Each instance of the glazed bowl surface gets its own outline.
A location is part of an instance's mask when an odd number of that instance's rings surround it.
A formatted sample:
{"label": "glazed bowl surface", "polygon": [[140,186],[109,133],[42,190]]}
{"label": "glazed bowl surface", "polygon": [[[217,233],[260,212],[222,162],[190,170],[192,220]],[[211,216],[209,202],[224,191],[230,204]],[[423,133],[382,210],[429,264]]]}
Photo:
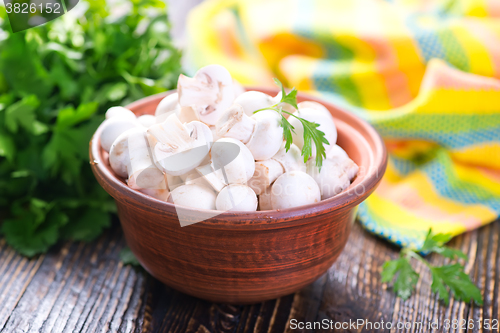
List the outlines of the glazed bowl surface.
{"label": "glazed bowl surface", "polygon": [[[102,127],[98,128],[90,143],[90,155],[91,167],[98,182],[116,201],[119,217],[127,243],[143,267],[153,276],[168,286],[190,295],[211,301],[238,304],[254,303],[272,299],[292,293],[311,283],[327,271],[337,258],[345,246],[356,215],[357,206],[373,192],[384,174],[387,162],[387,154],[383,141],[373,127],[353,114],[342,110],[323,100],[299,93],[298,102],[310,100],[319,102],[326,106],[334,117],[338,133],[337,142],[360,167],[360,171],[348,189],[335,197],[312,204],[285,210],[246,212],[225,212],[201,222],[181,227],[178,218],[178,211],[173,204],[155,199],[130,188],[110,168],[106,152],[100,148],[99,138]],[[126,107],[138,115],[153,114],[160,100],[174,91],[142,99]],[[183,208],[182,215],[199,219],[201,213],[211,217],[214,211],[197,211]],[[257,90],[275,96],[279,90],[252,87],[247,90]]]}

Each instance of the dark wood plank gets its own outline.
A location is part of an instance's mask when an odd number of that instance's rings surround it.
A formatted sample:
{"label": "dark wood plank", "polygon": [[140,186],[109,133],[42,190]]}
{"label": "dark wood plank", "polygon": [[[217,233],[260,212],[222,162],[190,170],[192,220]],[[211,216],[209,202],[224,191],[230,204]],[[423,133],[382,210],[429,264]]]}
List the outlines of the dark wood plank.
{"label": "dark wood plank", "polygon": [[[291,328],[290,320],[294,319],[300,322],[320,322],[324,320],[336,322],[364,319],[373,323],[383,321],[392,323],[394,330],[370,328],[368,324],[358,329],[311,329],[304,332],[499,332],[497,328],[489,330],[480,328],[479,323],[499,318],[500,280],[500,221],[455,238],[450,245],[466,252],[470,258],[465,267],[483,291],[485,302],[481,307],[452,300],[447,308],[431,293],[429,272],[422,264],[416,267],[422,277],[415,294],[406,301],[396,298],[390,289],[380,282],[380,267],[385,260],[397,257],[399,249],[365,232],[359,225],[355,225],[347,245],[339,259],[326,274],[309,286],[294,294],[259,304],[240,306],[214,304],[182,294],[161,284],[141,269],[122,265],[118,254],[125,244],[120,228],[116,225],[93,243],[68,242],[52,249],[49,253],[30,259],[21,257],[0,239],[0,331],[5,332],[189,332],[197,333],[218,332],[253,333],[301,332]],[[444,329],[445,321],[454,319],[474,322],[474,327]],[[413,326],[409,329],[397,329],[397,323],[420,322],[422,327]],[[443,258],[431,255],[430,261],[436,264],[443,264]],[[439,329],[429,328],[429,323],[439,323]]]}

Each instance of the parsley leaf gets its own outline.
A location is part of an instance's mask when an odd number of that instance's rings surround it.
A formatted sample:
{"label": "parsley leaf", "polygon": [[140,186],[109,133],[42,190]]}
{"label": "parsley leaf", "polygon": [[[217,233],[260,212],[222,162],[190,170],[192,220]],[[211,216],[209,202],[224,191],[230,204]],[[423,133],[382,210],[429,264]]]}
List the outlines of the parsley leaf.
{"label": "parsley leaf", "polygon": [[[438,294],[439,299],[448,305],[449,301],[450,292],[458,299],[468,302],[472,300],[477,304],[482,305],[483,301],[481,292],[474,284],[464,270],[464,267],[458,263],[447,264],[442,266],[433,266],[417,253],[417,249],[407,248],[403,248],[398,259],[385,262],[382,268],[381,277],[382,282],[385,283],[395,280],[393,288],[399,297],[406,299],[410,296],[418,281],[419,275],[413,269],[411,265],[411,257],[425,264],[430,271],[432,276],[432,283],[431,288],[433,292]],[[450,259],[460,258],[467,259],[467,256],[462,252],[443,245],[452,238],[450,234],[433,234],[430,229],[420,251],[440,254]]]}
{"label": "parsley leaf", "polygon": [[325,133],[316,128],[321,126],[315,122],[311,122],[287,111],[283,110],[281,104],[286,103],[291,105],[296,109],[298,109],[297,98],[297,91],[294,87],[287,95],[281,82],[276,78],[274,78],[275,83],[280,87],[282,96],[280,102],[270,107],[257,110],[253,112],[255,113],[266,110],[273,110],[279,113],[281,117],[280,126],[284,129],[283,134],[285,142],[285,148],[287,152],[293,142],[292,132],[295,133],[294,128],[287,119],[284,114],[294,117],[300,121],[303,127],[304,144],[301,153],[306,163],[313,154],[313,142],[316,149],[316,166],[321,169],[323,160],[326,156],[324,144],[329,144],[328,140],[325,137]]}

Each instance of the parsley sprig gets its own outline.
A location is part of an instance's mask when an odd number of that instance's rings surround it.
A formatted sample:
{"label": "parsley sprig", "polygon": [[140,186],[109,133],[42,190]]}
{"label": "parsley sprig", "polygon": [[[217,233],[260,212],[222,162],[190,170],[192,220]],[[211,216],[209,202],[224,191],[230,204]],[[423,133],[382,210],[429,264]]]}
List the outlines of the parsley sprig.
{"label": "parsley sprig", "polygon": [[313,146],[313,142],[316,149],[316,166],[321,169],[323,160],[326,156],[324,144],[329,144],[328,140],[325,137],[325,133],[317,129],[320,125],[314,122],[309,121],[298,116],[283,109],[282,104],[286,103],[298,109],[297,100],[297,91],[294,87],[287,95],[281,82],[276,78],[274,78],[275,83],[279,86],[282,92],[282,97],[279,103],[272,106],[254,111],[254,113],[266,110],[273,110],[279,113],[281,117],[280,125],[283,129],[283,135],[285,142],[285,148],[287,153],[293,141],[292,131],[295,134],[295,129],[287,119],[284,114],[294,117],[300,121],[304,130],[303,132],[304,142],[301,155],[303,156],[305,163],[312,156]]}
{"label": "parsley sprig", "polygon": [[459,259],[467,260],[467,256],[462,252],[443,245],[450,240],[452,236],[448,234],[433,234],[430,229],[421,249],[405,248],[401,250],[400,257],[397,259],[385,262],[381,274],[382,282],[386,283],[391,281],[395,278],[393,289],[399,297],[406,299],[410,296],[418,281],[419,275],[413,268],[411,264],[412,258],[422,263],[430,270],[432,278],[431,288],[433,292],[438,294],[439,299],[448,305],[449,303],[450,292],[458,299],[468,302],[472,300],[479,305],[483,304],[481,292],[474,284],[464,270],[464,268],[459,262],[447,264],[442,266],[433,266],[422,257],[418,252],[429,253],[436,253],[452,260]]}

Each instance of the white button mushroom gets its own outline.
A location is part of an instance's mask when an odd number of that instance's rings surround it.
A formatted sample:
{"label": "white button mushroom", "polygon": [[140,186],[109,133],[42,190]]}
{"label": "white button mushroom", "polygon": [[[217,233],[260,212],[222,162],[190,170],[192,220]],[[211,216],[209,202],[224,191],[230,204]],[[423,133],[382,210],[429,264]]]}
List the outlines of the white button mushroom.
{"label": "white button mushroom", "polygon": [[148,128],[156,123],[156,119],[155,116],[151,115],[143,115],[139,117],[138,116],[137,120],[143,127]]}
{"label": "white button mushroom", "polygon": [[212,166],[212,164],[208,164],[197,167],[196,169],[195,169],[204,180],[211,186],[213,190],[217,192],[217,193],[221,191],[226,185],[223,180],[223,175],[219,174],[221,173],[216,173]]}
{"label": "white button mushroom", "polygon": [[127,167],[128,178],[127,182],[130,188],[141,190],[142,189],[166,189],[165,177],[162,171],[156,167],[151,156],[147,137],[146,136],[146,132],[140,132],[138,131],[129,133],[128,138],[128,153],[130,162]]}
{"label": "white button mushroom", "polygon": [[254,157],[247,147],[239,141],[231,138],[222,138],[214,143],[210,151],[212,164],[215,173],[221,182],[227,185],[230,184],[246,184],[249,179],[253,176],[255,169]]}
{"label": "white button mushroom", "polygon": [[321,199],[320,189],[314,179],[306,173],[299,171],[291,171],[280,176],[274,183],[271,189],[271,203],[273,209],[285,209],[319,202]]}
{"label": "white button mushroom", "polygon": [[183,185],[176,188],[171,192],[168,201],[177,205],[188,207],[196,209],[200,209],[215,210],[216,193],[211,189],[205,186],[197,184],[186,184],[188,185]]}
{"label": "white button mushroom", "polygon": [[178,114],[180,109],[178,102],[178,96],[177,92],[172,94],[168,95],[160,101],[155,111],[156,123],[160,123],[164,121],[172,114]]}
{"label": "white button mushroom", "polygon": [[237,184],[231,184],[222,189],[218,195],[216,199],[216,209],[223,211],[256,211],[258,202],[257,197],[254,191],[249,187],[245,185]]}
{"label": "white button mushroom", "polygon": [[256,121],[254,131],[250,139],[246,145],[251,152],[256,160],[265,160],[269,159],[277,153],[280,148],[283,141],[283,129],[280,125],[281,118],[277,112],[269,110],[270,111],[262,111],[257,113],[251,117]]}
{"label": "white button mushroom", "polygon": [[153,125],[147,131],[158,141],[153,149],[154,153],[155,163],[166,173],[175,176],[184,174],[199,166],[208,154],[212,140],[212,135],[210,129],[205,124],[195,121],[189,123],[185,125],[180,122],[176,115],[171,115],[163,123]]}
{"label": "white button mushroom", "polygon": [[278,177],[284,173],[284,170],[281,164],[277,161],[273,159],[268,160],[255,162],[255,171],[253,176],[248,182],[248,186],[252,188],[257,195],[259,195],[263,193]]}
{"label": "white button mushroom", "polygon": [[125,117],[126,118],[119,117],[113,117],[104,121],[102,124],[103,128],[101,133],[100,138],[101,147],[108,153],[111,147],[111,146],[118,136],[128,130],[134,128],[139,127],[143,127],[137,122],[136,118],[132,119]]}
{"label": "white button mushroom", "polygon": [[317,183],[320,189],[322,201],[323,200],[330,198],[340,193],[349,187],[350,181],[347,175],[341,167],[340,165],[330,160],[326,159],[323,163],[321,171],[316,166],[314,160],[309,160],[307,164],[307,172]]}
{"label": "white button mushroom", "polygon": [[237,97],[234,102],[236,104],[241,105],[245,114],[249,117],[253,115],[255,111],[265,108],[270,107],[275,104],[274,99],[270,96],[264,93],[257,91],[247,91]]}
{"label": "white button mushroom", "polygon": [[134,113],[128,109],[125,108],[120,106],[116,106],[108,109],[105,114],[105,118],[108,119],[118,117],[123,118],[127,118],[132,120],[136,119],[136,117]]}
{"label": "white button mushroom", "polygon": [[120,135],[118,137],[113,143],[110,149],[109,156],[109,160],[110,166],[117,175],[121,177],[125,178],[129,177],[127,169],[129,167],[130,161],[129,150],[128,146],[129,136],[132,134],[138,134],[138,133],[143,135],[146,131],[144,128],[139,127],[133,128],[126,131]]}
{"label": "white button mushroom", "polygon": [[[330,114],[326,114],[322,111],[310,108],[303,108],[294,113],[297,116],[306,120],[319,124],[319,127],[316,128],[324,133],[325,133],[325,137],[328,141],[330,145],[324,144],[325,150],[327,153],[331,146],[335,144],[337,139],[337,132],[335,124],[333,118]],[[288,119],[290,123],[295,129],[292,133],[293,142],[301,149],[303,148],[304,142],[303,134],[304,130],[301,122],[297,118],[290,116]],[[316,157],[316,150],[314,142],[313,144],[312,153],[312,157]]]}
{"label": "white button mushroom", "polygon": [[305,102],[298,103],[298,110],[306,109],[308,108],[310,109],[314,109],[323,113],[327,116],[331,116],[331,114],[329,110],[323,105],[317,102],[313,101],[303,101]]}
{"label": "white button mushroom", "polygon": [[326,155],[326,158],[340,165],[341,169],[347,174],[348,178],[352,181],[357,174],[359,170],[358,166],[355,162],[351,160],[347,154],[341,147],[337,145],[333,145],[329,151]]}
{"label": "white button mushroom", "polygon": [[233,138],[242,142],[247,143],[250,139],[254,131],[256,121],[252,118],[245,114],[242,107],[238,104],[234,104],[224,112],[221,116],[217,122],[215,126],[216,130],[216,135],[219,137],[224,137]]}
{"label": "white button mushroom", "polygon": [[221,114],[223,112],[232,105],[235,98],[235,92],[231,76],[227,70],[223,66],[217,65],[210,65],[200,69],[195,75],[193,79],[181,74],[178,81],[179,104],[182,106],[193,106],[198,115],[200,120],[205,123],[213,126],[217,121]]}
{"label": "white button mushroom", "polygon": [[278,161],[283,167],[285,172],[297,170],[306,172],[306,166],[304,162],[304,158],[301,156],[302,152],[296,145],[292,143],[289,150],[287,152],[285,146],[285,142],[283,142],[279,150],[271,159]]}

